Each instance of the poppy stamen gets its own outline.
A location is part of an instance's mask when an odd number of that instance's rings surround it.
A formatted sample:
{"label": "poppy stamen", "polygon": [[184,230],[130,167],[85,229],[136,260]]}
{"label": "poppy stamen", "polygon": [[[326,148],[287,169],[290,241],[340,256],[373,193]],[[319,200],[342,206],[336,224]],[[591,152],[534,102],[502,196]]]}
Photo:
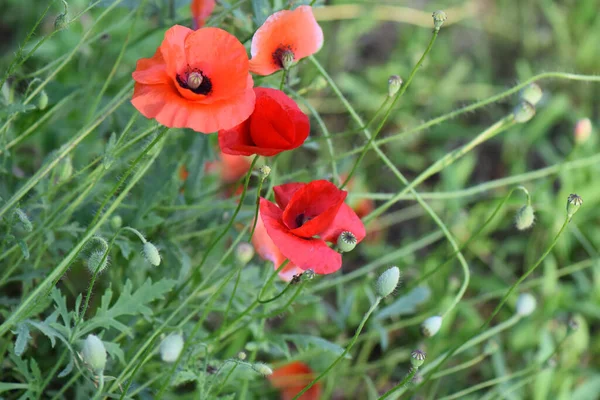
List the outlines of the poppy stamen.
{"label": "poppy stamen", "polygon": [[193,93],[205,95],[209,94],[212,90],[212,84],[209,78],[200,71],[194,69],[194,70],[186,72],[183,76],[179,75],[176,76],[176,79],[180,87],[191,90]]}
{"label": "poppy stamen", "polygon": [[298,228],[302,227],[304,224],[312,219],[313,218],[305,215],[306,214],[301,213],[296,217],[295,222]]}
{"label": "poppy stamen", "polygon": [[291,66],[294,61],[295,57],[294,53],[292,50],[291,46],[279,46],[272,54],[273,60],[276,66],[280,68],[287,69]]}

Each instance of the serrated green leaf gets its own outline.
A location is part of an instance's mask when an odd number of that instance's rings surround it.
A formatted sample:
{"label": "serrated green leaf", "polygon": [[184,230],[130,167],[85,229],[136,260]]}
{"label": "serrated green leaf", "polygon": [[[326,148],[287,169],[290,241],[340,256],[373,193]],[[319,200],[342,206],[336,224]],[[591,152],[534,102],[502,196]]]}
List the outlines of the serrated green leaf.
{"label": "serrated green leaf", "polygon": [[393,316],[397,316],[411,314],[415,312],[418,305],[428,300],[431,293],[429,288],[425,287],[417,287],[406,295],[399,298],[388,306],[383,308],[376,314],[375,319],[381,320]]}
{"label": "serrated green leaf", "polygon": [[17,239],[17,242],[19,246],[23,256],[25,260],[28,260],[30,256],[30,253],[27,244],[21,239]]}
{"label": "serrated green leaf", "polygon": [[26,104],[13,103],[3,107],[0,111],[0,118],[10,117],[15,114],[24,113],[29,112],[37,107],[31,104]]}
{"label": "serrated green leaf", "polygon": [[113,328],[131,335],[129,327],[116,319],[123,316],[144,315],[151,315],[152,311],[147,305],[153,301],[158,299],[162,299],[176,284],[176,280],[162,280],[153,284],[149,277],[135,292],[132,292],[132,282],[128,279],[124,286],[121,294],[114,304],[110,306],[113,293],[110,287],[106,290],[101,300],[101,304],[95,316],[91,319],[83,324],[79,332],[80,337],[99,328]]}
{"label": "serrated green leaf", "polygon": [[14,346],[14,354],[19,357],[23,354],[26,349],[29,339],[31,338],[29,328],[25,323],[22,323],[17,326],[16,335],[17,335]]}
{"label": "serrated green leaf", "polygon": [[[281,335],[284,339],[293,342],[297,347],[301,348],[305,351],[313,347],[333,353],[339,356],[344,352],[344,348],[325,339],[318,337],[309,335],[293,334],[285,334]],[[351,359],[351,355],[347,354],[344,358]]]}
{"label": "serrated green leaf", "polygon": [[60,378],[64,377],[70,374],[73,369],[74,365],[74,361],[72,357],[69,362],[65,367],[58,375],[59,379]]}
{"label": "serrated green leaf", "polygon": [[175,376],[171,382],[172,387],[173,386],[178,386],[185,383],[190,382],[196,381],[198,378],[197,374],[193,371],[188,369],[184,369],[176,373]]}
{"label": "serrated green leaf", "polygon": [[124,354],[124,353],[119,344],[112,342],[103,341],[105,347],[107,352],[110,356],[111,358],[116,359],[117,359],[123,364],[125,363]]}

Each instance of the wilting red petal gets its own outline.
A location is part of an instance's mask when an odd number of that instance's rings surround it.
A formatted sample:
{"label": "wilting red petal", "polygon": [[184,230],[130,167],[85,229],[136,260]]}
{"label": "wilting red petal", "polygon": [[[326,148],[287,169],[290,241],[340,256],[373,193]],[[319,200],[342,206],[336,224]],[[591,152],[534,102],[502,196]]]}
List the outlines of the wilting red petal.
{"label": "wilting red petal", "polygon": [[349,231],[354,234],[358,242],[362,241],[366,235],[366,231],[364,225],[360,219],[352,209],[351,207],[346,204],[342,204],[337,213],[332,223],[319,235],[322,239],[328,242],[336,243],[339,236],[343,231]]}
{"label": "wilting red petal", "polygon": [[289,183],[285,184],[279,185],[273,188],[274,193],[276,202],[282,210],[286,208],[290,200],[295,193],[300,189],[307,185],[305,183]]}
{"label": "wilting red petal", "polygon": [[257,30],[252,39],[251,50],[250,71],[260,75],[268,75],[282,68],[281,62],[276,55],[286,50],[292,51],[295,61],[316,53],[321,47],[323,43],[323,32],[314,17],[311,6],[300,6],[293,11],[285,10],[279,11],[270,16],[261,27]]}
{"label": "wilting red petal", "polygon": [[[314,373],[308,365],[298,361],[294,361],[273,370],[272,374],[267,377],[274,387],[280,391],[282,400],[291,400],[308,384],[314,379]],[[299,400],[319,400],[321,393],[321,387],[320,383],[316,383],[299,398]]]}
{"label": "wilting red petal", "polygon": [[323,180],[317,180],[309,183],[299,190],[293,195],[283,213],[282,220],[285,225],[289,228],[291,233],[297,236],[308,238],[318,235],[331,225],[346,197],[347,192],[339,189],[329,181]]}
{"label": "wilting red petal", "polygon": [[[273,242],[269,236],[259,213],[254,234],[252,237],[252,243],[256,251],[260,257],[266,260],[272,261],[276,271],[287,258],[283,255],[277,246]],[[279,273],[279,276],[284,280],[290,282],[294,275],[302,273],[302,270],[298,268],[292,263],[288,262]]]}
{"label": "wilting red petal", "polygon": [[309,117],[301,111],[295,102],[280,90],[259,87],[254,89],[256,95],[256,99],[254,111],[246,121],[231,129],[219,131],[219,145],[223,153],[239,155],[250,155],[257,154],[265,156],[272,156],[284,151],[299,147],[308,137],[310,130]]}
{"label": "wilting red petal", "polygon": [[192,0],[191,5],[191,10],[193,21],[193,25],[194,29],[198,29],[203,27],[206,21],[213,11],[216,3],[215,0]]}
{"label": "wilting red petal", "polygon": [[328,274],[337,271],[341,266],[341,255],[332,249],[321,239],[307,239],[296,236],[285,226],[281,220],[283,212],[277,205],[261,198],[260,203],[260,214],[268,234],[272,240],[284,256],[302,270],[311,269],[318,274]]}

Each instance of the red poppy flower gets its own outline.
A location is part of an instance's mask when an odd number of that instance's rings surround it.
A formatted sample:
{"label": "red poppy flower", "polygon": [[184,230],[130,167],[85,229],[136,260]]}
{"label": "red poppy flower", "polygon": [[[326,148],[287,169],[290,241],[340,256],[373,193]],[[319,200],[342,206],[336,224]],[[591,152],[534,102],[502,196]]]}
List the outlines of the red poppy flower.
{"label": "red poppy flower", "polygon": [[283,68],[284,60],[290,59],[295,61],[316,53],[323,45],[323,32],[314,17],[311,6],[300,6],[293,11],[285,10],[279,11],[268,17],[264,24],[257,30],[252,39],[251,50],[250,70],[259,75],[269,75]]}
{"label": "red poppy flower", "polygon": [[351,231],[356,237],[358,243],[366,236],[364,226],[358,217],[350,207],[343,203],[348,193],[339,189],[330,182],[323,180],[317,180],[307,184],[301,183],[293,183],[281,185],[274,188],[276,204],[270,202],[262,197],[260,201],[260,214],[268,234],[281,253],[299,268],[303,270],[312,269],[318,274],[328,274],[337,271],[341,266],[341,254],[329,247],[327,243],[336,243],[339,235],[344,231]]}
{"label": "red poppy flower", "polygon": [[[272,374],[267,377],[273,386],[280,391],[282,400],[291,400],[308,384],[314,379],[314,374],[309,366],[299,361],[295,361],[274,369]],[[319,400],[321,395],[321,387],[320,383],[316,383],[299,398],[299,400]]]}
{"label": "red poppy flower", "polygon": [[309,118],[299,108],[295,102],[280,90],[259,87],[254,89],[256,96],[255,110],[248,119],[232,129],[219,131],[219,144],[222,152],[237,155],[250,155],[257,154],[265,156],[272,156],[286,150],[290,150],[299,147],[308,137],[310,130]]}
{"label": "red poppy flower", "polygon": [[213,11],[216,3],[215,0],[192,0],[191,5],[191,11],[193,19],[193,29],[198,29],[204,26],[206,21]]}
{"label": "red poppy flower", "polygon": [[[287,258],[283,255],[277,246],[273,242],[269,236],[259,213],[257,221],[255,231],[252,237],[252,243],[259,256],[263,259],[273,262],[276,271]],[[292,263],[288,262],[278,274],[280,278],[286,281],[291,281],[294,275],[301,274],[303,271]]]}
{"label": "red poppy flower", "polygon": [[138,60],[136,71],[132,74],[135,84],[132,103],[146,118],[154,118],[160,123],[168,127],[189,128],[205,133],[232,128],[247,119],[254,109],[255,95],[252,89],[253,81],[248,71],[248,59],[244,47],[234,36],[219,28],[203,28],[195,31],[182,26],[176,25],[166,31],[164,40],[152,58]]}

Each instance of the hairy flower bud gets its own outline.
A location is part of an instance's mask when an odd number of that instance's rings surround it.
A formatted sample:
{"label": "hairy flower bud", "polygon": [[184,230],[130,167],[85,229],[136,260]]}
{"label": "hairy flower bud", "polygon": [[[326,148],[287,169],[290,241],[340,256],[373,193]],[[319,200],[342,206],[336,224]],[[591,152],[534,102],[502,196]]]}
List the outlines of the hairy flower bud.
{"label": "hairy flower bud", "polygon": [[420,367],[424,362],[426,357],[426,355],[423,351],[419,350],[414,350],[411,354],[411,365],[416,368]]}
{"label": "hairy flower bud", "polygon": [[154,266],[158,266],[161,262],[161,258],[158,250],[155,245],[148,241],[144,243],[143,248],[143,254],[145,258],[148,262]]}
{"label": "hairy flower bud", "polygon": [[91,333],[90,335],[88,335],[83,344],[82,351],[82,356],[85,363],[90,367],[93,372],[98,373],[104,370],[107,360],[107,353],[104,345],[101,339]]}
{"label": "hairy flower bud", "polygon": [[421,330],[422,334],[426,337],[431,337],[435,335],[440,330],[442,323],[442,316],[434,316],[426,319],[421,325]]}
{"label": "hairy flower bud", "polygon": [[240,243],[236,248],[235,253],[237,261],[242,265],[248,264],[252,259],[254,255],[254,250],[253,246],[248,243]]}
{"label": "hairy flower bud", "polygon": [[97,273],[95,272],[100,273],[107,267],[109,259],[108,255],[105,257],[105,250],[97,250],[92,252],[89,257],[87,261],[87,267],[91,274]]}
{"label": "hairy flower bud", "polygon": [[263,363],[255,363],[257,364],[253,364],[252,367],[255,371],[264,376],[268,376],[272,374],[273,372],[271,368],[265,364]]}
{"label": "hairy flower bud", "polygon": [[531,205],[527,205],[520,208],[516,215],[515,224],[518,230],[525,230],[529,228],[533,225],[535,219],[534,210]]}
{"label": "hairy flower bud", "polygon": [[531,83],[521,90],[520,94],[520,98],[534,106],[540,101],[543,95],[542,89],[535,83]]}
{"label": "hairy flower bud", "polygon": [[71,177],[73,173],[73,169],[72,160],[70,156],[66,156],[66,157],[62,159],[58,165],[57,171],[56,182],[59,183],[67,181]]}
{"label": "hairy flower bud", "polygon": [[242,361],[246,359],[247,356],[245,352],[242,351],[237,354],[237,358]]}
{"label": "hairy flower bud", "polygon": [[337,243],[337,247],[339,251],[343,253],[352,251],[355,247],[357,243],[357,238],[352,232],[348,231],[344,231],[338,236]]}
{"label": "hairy flower bud", "polygon": [[529,293],[522,293],[517,300],[516,307],[516,311],[517,315],[522,316],[527,316],[534,312],[537,306],[537,302],[534,296]]}
{"label": "hairy flower bud", "polygon": [[569,218],[570,218],[576,213],[583,203],[583,199],[579,196],[576,194],[570,194],[568,198],[567,207],[567,213]]}
{"label": "hairy flower bud", "polygon": [[379,277],[376,283],[376,291],[377,295],[383,298],[388,296],[394,291],[398,284],[400,277],[400,272],[399,267],[393,266],[382,273]]}
{"label": "hairy flower bud", "polygon": [[447,19],[447,16],[445,12],[441,10],[437,10],[439,11],[435,11],[432,15],[434,24],[434,29],[435,31],[439,31],[443,24]]}
{"label": "hairy flower bud", "polygon": [[400,89],[403,82],[401,78],[397,75],[391,75],[388,80],[388,97],[392,97],[396,95]]}
{"label": "hairy flower bud", "polygon": [[184,340],[182,335],[178,333],[172,333],[163,339],[159,347],[159,350],[161,358],[164,362],[171,363],[175,362],[179,357],[184,346]]}
{"label": "hairy flower bud", "polygon": [[14,212],[15,216],[19,219],[23,228],[26,232],[32,232],[33,228],[33,226],[29,218],[25,212],[21,209],[20,208],[16,208]]}
{"label": "hairy flower bud", "polygon": [[513,110],[513,114],[515,122],[524,123],[530,120],[535,114],[535,106],[530,103],[526,101],[521,101]]}
{"label": "hairy flower bud", "polygon": [[47,107],[48,103],[48,96],[45,90],[42,90],[39,94],[37,101],[37,106],[39,110],[43,110]]}
{"label": "hairy flower bud", "polygon": [[110,223],[110,225],[112,229],[116,231],[120,229],[122,226],[123,221],[121,216],[119,215],[115,215],[111,218]]}

